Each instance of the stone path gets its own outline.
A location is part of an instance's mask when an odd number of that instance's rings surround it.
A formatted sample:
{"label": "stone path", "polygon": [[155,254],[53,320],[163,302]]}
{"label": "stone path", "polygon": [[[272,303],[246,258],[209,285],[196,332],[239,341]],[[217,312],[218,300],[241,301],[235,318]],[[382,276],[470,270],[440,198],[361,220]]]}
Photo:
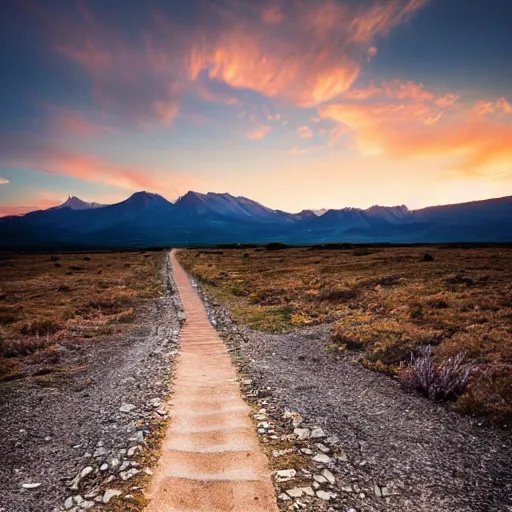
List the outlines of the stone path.
{"label": "stone path", "polygon": [[170,257],[176,283],[187,319],[180,335],[181,348],[175,376],[171,415],[172,421],[163,444],[161,458],[155,474],[149,496],[151,501],[146,512],[277,512],[276,500],[265,456],[262,451],[250,417],[250,410],[242,398],[235,369],[232,364],[225,345],[209,322],[202,303],[190,284],[188,277],[176,259],[173,251]]}

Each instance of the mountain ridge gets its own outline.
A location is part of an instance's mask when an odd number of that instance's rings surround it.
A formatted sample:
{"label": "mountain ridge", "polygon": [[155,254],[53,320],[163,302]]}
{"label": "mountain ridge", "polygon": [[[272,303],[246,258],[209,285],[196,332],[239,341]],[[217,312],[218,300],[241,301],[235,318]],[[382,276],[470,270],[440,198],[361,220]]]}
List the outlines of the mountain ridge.
{"label": "mountain ridge", "polygon": [[158,194],[142,191],[133,194],[123,201],[109,205],[86,202],[72,195],[60,206],[21,215],[0,218],[0,247],[36,247],[75,244],[91,247],[138,247],[142,246],[235,243],[263,243],[278,241],[290,244],[309,244],[342,242],[355,243],[432,243],[455,242],[512,242],[512,196],[410,210],[405,205],[389,206],[374,205],[366,209],[347,207],[322,211],[304,210],[296,214],[272,209],[248,198],[227,193],[200,193],[191,191],[172,202]]}

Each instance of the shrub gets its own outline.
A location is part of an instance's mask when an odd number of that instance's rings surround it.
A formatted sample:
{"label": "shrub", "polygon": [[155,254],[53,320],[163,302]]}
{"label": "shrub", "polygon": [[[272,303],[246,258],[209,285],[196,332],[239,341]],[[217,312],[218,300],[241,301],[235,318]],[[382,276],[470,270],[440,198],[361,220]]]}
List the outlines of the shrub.
{"label": "shrub", "polygon": [[398,371],[398,378],[402,385],[408,388],[418,391],[433,400],[453,400],[462,394],[465,390],[473,373],[477,369],[474,364],[465,362],[466,354],[461,352],[454,356],[449,358],[438,365],[435,362],[431,344],[419,347],[417,358],[412,352],[409,366],[402,366]]}
{"label": "shrub", "polygon": [[425,253],[422,259],[423,262],[430,262],[434,261],[434,257],[430,254],[429,253]]}
{"label": "shrub", "polygon": [[344,289],[325,290],[321,291],[318,295],[318,299],[323,301],[338,302],[343,302],[353,300],[357,298],[360,294],[360,290],[356,288],[342,288]]}
{"label": "shrub", "polygon": [[31,335],[44,336],[54,334],[60,330],[61,330],[61,326],[53,319],[37,318],[29,322],[23,324],[20,328],[20,333],[23,335]]}
{"label": "shrub", "polygon": [[266,245],[265,244],[265,248],[267,251],[280,250],[286,249],[288,246],[282,243],[278,242],[273,242]]}

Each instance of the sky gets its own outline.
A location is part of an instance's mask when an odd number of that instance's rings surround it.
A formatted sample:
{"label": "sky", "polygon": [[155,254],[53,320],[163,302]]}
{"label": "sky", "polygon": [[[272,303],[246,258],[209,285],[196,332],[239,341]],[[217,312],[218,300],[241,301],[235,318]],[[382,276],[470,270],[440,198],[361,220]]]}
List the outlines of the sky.
{"label": "sky", "polygon": [[509,29],[512,7],[510,0],[260,0],[4,0],[0,10],[0,216],[55,206],[71,195],[102,203],[119,202],[138,190],[156,191],[172,201],[190,190],[201,192],[226,192],[247,197],[271,207],[293,212],[308,208],[334,208],[405,204],[411,208],[512,195],[512,33]]}

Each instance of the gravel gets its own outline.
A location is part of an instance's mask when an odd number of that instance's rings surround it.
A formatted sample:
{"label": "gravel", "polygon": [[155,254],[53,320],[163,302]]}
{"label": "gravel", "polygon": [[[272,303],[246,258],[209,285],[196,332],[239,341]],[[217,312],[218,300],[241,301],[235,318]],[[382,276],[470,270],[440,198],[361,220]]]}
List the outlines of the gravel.
{"label": "gravel", "polygon": [[[29,379],[3,386],[0,390],[0,416],[3,420],[0,441],[0,512],[49,512],[71,508],[80,503],[78,510],[96,508],[97,501],[107,502],[121,493],[112,488],[95,501],[83,500],[81,496],[87,496],[87,489],[105,478],[111,482],[116,480],[122,461],[111,455],[118,452],[122,458],[131,444],[142,442],[153,426],[151,418],[155,413],[153,403],[169,392],[169,368],[176,351],[179,330],[178,301],[166,264],[162,270],[163,279],[167,279],[167,290],[164,296],[146,302],[138,313],[137,327],[126,335],[63,346],[61,360],[70,372],[69,377],[61,381]],[[127,469],[124,476],[130,478],[139,470]],[[124,465],[135,466],[135,462],[124,461]]]}
{"label": "gravel", "polygon": [[366,369],[356,363],[352,354],[342,355],[326,350],[330,332],[328,325],[281,335],[257,333],[233,324],[226,309],[203,296],[213,324],[217,327],[230,346],[236,346],[253,387],[263,391],[270,403],[276,403],[284,410],[293,411],[301,426],[295,429],[297,436],[311,437],[311,431],[320,437],[315,443],[340,442],[334,467],[342,495],[339,501],[347,505],[333,510],[416,512],[512,512],[512,441],[508,432],[484,426],[478,420],[458,415],[440,404],[431,402],[415,394],[405,392],[393,378]]}

